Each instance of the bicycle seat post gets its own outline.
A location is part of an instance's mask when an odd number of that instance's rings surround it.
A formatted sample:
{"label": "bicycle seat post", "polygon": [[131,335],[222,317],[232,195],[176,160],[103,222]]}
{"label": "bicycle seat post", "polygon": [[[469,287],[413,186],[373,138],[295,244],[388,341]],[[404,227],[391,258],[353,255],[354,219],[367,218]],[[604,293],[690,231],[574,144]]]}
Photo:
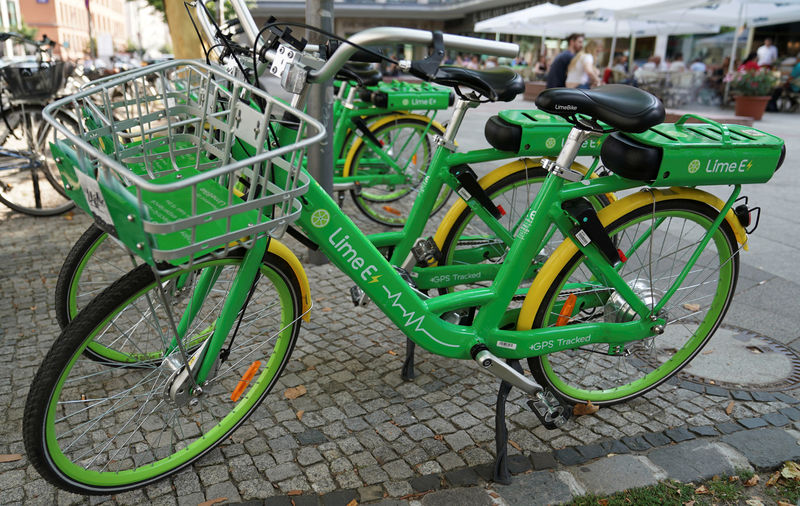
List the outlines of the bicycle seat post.
{"label": "bicycle seat post", "polygon": [[454,104],[454,111],[443,137],[437,141],[439,144],[452,151],[455,151],[455,145],[454,140],[467,111],[478,106],[479,102],[464,99],[457,97]]}

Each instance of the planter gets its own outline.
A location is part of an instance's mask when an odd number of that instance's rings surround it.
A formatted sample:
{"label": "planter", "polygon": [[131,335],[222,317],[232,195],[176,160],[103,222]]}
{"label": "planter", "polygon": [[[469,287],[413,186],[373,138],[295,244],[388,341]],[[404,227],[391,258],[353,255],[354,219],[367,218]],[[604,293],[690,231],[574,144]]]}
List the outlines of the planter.
{"label": "planter", "polygon": [[738,116],[748,116],[754,118],[754,120],[761,120],[771,96],[744,96],[740,95],[735,97],[735,114]]}
{"label": "planter", "polygon": [[540,93],[546,89],[546,83],[543,81],[529,81],[525,83],[525,89],[523,97],[525,99],[523,100],[534,101]]}

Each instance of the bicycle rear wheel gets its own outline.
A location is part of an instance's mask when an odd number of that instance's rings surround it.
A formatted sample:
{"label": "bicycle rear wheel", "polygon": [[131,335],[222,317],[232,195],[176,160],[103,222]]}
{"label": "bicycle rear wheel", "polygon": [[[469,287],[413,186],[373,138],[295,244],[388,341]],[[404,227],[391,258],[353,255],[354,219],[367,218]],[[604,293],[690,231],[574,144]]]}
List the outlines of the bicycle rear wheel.
{"label": "bicycle rear wheel", "polygon": [[[596,344],[528,359],[530,368],[537,381],[552,388],[562,397],[572,402],[592,402],[598,405],[609,405],[633,399],[665,382],[694,358],[713,335],[724,317],[734,293],[738,275],[739,259],[736,239],[729,223],[723,222],[660,314],[666,321],[664,334],[628,343],[619,350],[607,344]],[[675,199],[648,203],[614,219],[606,228],[628,258],[619,269],[620,274],[649,307],[654,307],[670,288],[719,213],[717,209],[699,201]],[[564,261],[539,275],[546,277],[558,272],[535,312],[532,328],[554,326],[560,315],[560,308],[568,296],[574,294],[579,301],[566,324],[597,321],[614,322],[630,321],[637,317],[614,289],[597,280],[585,265],[585,258],[578,250],[572,255],[558,256]],[[520,329],[532,327],[523,324]]]}
{"label": "bicycle rear wheel", "polygon": [[[417,117],[400,117],[371,129],[376,138],[380,141],[383,153],[391,157],[402,171],[399,175],[406,177],[403,184],[370,184],[366,178],[358,190],[351,190],[351,195],[358,208],[370,219],[384,225],[394,227],[402,227],[405,223],[417,193],[416,189],[424,178],[430,164],[434,149],[433,137],[444,133],[435,124]],[[362,141],[350,161],[349,176],[361,176],[397,174],[395,170],[379,157],[370,145]],[[450,188],[445,186],[437,197],[432,213],[435,214],[446,202],[451,192]]]}
{"label": "bicycle rear wheel", "polygon": [[134,267],[130,254],[127,249],[116,241],[93,223],[75,243],[62,264],[55,290],[55,305],[56,317],[59,325],[63,330],[69,323],[91,300]]}
{"label": "bicycle rear wheel", "polygon": [[[3,150],[0,154],[0,201],[8,207],[22,213],[35,216],[48,216],[60,214],[73,208],[74,204],[66,195],[57,169],[51,155],[49,143],[52,139],[53,127],[43,119],[41,106],[35,105],[16,106],[2,113],[6,120],[0,119],[0,138]],[[62,115],[61,122],[71,126],[77,133],[78,125],[72,118]]]}
{"label": "bicycle rear wheel", "polygon": [[[299,282],[289,265],[269,252],[265,257],[249,303],[237,318],[238,322],[220,354],[217,371],[202,387],[202,394],[183,397],[169,393],[177,373],[183,369],[179,351],[164,353],[173,335],[151,268],[144,264],[120,279],[94,300],[75,318],[49,351],[35,377],[26,402],[24,438],[27,455],[39,473],[51,483],[63,489],[84,494],[111,494],[143,486],[165,477],[196,461],[226,438],[250,416],[269,393],[289,359],[299,331],[302,304]],[[190,352],[211,336],[220,308],[242,259],[240,254],[222,259],[207,261],[161,279],[169,308],[178,320],[188,306],[195,280],[203,269],[217,269],[218,276],[183,340]],[[94,343],[116,354],[114,362],[101,362],[84,357],[84,351]],[[246,381],[247,372],[257,371],[251,382]],[[236,396],[240,384],[245,389]]]}

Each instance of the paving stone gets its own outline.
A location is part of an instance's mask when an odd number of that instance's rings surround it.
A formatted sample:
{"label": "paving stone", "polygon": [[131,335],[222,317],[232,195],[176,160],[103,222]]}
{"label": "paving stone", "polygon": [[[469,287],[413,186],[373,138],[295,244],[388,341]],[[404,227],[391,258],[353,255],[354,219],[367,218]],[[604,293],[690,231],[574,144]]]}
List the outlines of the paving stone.
{"label": "paving stone", "polygon": [[693,382],[687,381],[681,381],[679,384],[680,388],[686,389],[697,393],[701,393],[701,394],[705,393],[705,386]]}
{"label": "paving stone", "polygon": [[782,392],[774,392],[773,394],[776,399],[790,405],[800,404],[800,400],[792,396],[786,394]]}
{"label": "paving stone", "polygon": [[743,454],[757,469],[769,469],[780,464],[785,461],[800,458],[800,449],[795,438],[786,431],[778,428],[765,428],[747,431],[743,431],[723,436],[721,440]]}
{"label": "paving stone", "polygon": [[592,493],[600,495],[610,495],[627,489],[653,485],[666,478],[666,473],[657,467],[644,456],[624,455],[618,455],[598,460],[593,463],[569,469],[569,471],[579,483],[583,485],[588,493]]}
{"label": "paving stone", "polygon": [[447,472],[443,476],[449,484],[454,487],[466,487],[476,485],[480,482],[480,476],[471,468],[464,469]]}
{"label": "paving stone", "polygon": [[601,443],[606,455],[611,453],[616,454],[626,454],[632,452],[622,441],[618,440],[612,440],[603,442]]}
{"label": "paving stone", "polygon": [[574,496],[574,492],[568,484],[560,478],[562,474],[548,471],[540,471],[524,475],[516,476],[510,485],[493,484],[493,488],[508,506],[541,506],[553,504],[558,504],[570,501]]}
{"label": "paving stone", "polygon": [[358,491],[350,489],[351,490],[339,490],[322,495],[319,497],[320,503],[324,506],[346,506],[353,501],[359,499]]}
{"label": "paving stone", "polygon": [[788,417],[780,413],[770,413],[762,416],[763,420],[774,426],[781,427],[789,424],[790,422]]}
{"label": "paving stone", "polygon": [[708,385],[706,387],[706,391],[707,395],[718,397],[729,397],[729,390],[720,387]]}
{"label": "paving stone", "polygon": [[415,492],[423,492],[431,490],[437,490],[441,489],[441,476],[437,474],[429,474],[431,475],[420,476],[409,480],[410,483]]}
{"label": "paving stone", "polygon": [[743,401],[751,401],[752,399],[751,393],[746,391],[740,390],[734,390],[730,392],[731,396],[734,400]]}
{"label": "paving stone", "polygon": [[644,451],[652,447],[652,446],[644,437],[640,436],[627,436],[622,438],[621,439],[622,443],[633,451]]}
{"label": "paving stone", "polygon": [[652,462],[667,472],[669,478],[684,482],[688,482],[709,479],[715,475],[732,474],[739,469],[752,470],[746,458],[738,452],[732,451],[730,447],[706,440],[683,442],[673,446],[657,449],[651,452],[647,456]]}
{"label": "paving stone", "polygon": [[742,426],[735,422],[724,422],[716,425],[716,429],[723,434],[731,434],[743,430]]}
{"label": "paving stone", "polygon": [[764,427],[768,426],[768,423],[763,419],[759,417],[758,418],[749,418],[742,418],[737,421],[747,429],[752,429]]}
{"label": "paving stone", "polygon": [[566,466],[570,466],[580,464],[584,462],[588,459],[579,453],[576,449],[571,447],[560,449],[554,450],[554,458]]}
{"label": "paving stone", "polygon": [[690,440],[695,438],[695,435],[690,432],[690,431],[683,427],[676,427],[678,428],[664,430],[664,434],[672,440],[678,443]]}
{"label": "paving stone", "polygon": [[800,412],[797,408],[791,407],[787,407],[789,408],[784,408],[779,410],[779,412],[786,416],[793,421],[800,421]]}
{"label": "paving stone", "polygon": [[228,481],[227,482],[219,483],[212,485],[206,489],[206,497],[212,499],[221,497],[225,497],[229,502],[236,502],[241,500],[238,490],[232,482]]}
{"label": "paving stone", "polygon": [[323,443],[329,441],[324,434],[320,431],[316,429],[309,429],[296,435],[297,439],[301,445],[314,445]]}
{"label": "paving stone", "polygon": [[671,442],[670,438],[661,432],[654,432],[652,433],[648,433],[643,435],[644,439],[651,445],[654,447],[658,447],[666,445]]}
{"label": "paving stone", "polygon": [[713,426],[707,425],[706,426],[692,427],[688,429],[699,436],[709,437],[712,436],[718,436],[719,433]]}
{"label": "paving stone", "polygon": [[532,466],[536,471],[548,469],[555,468],[557,464],[553,453],[549,452],[536,452],[531,455]]}
{"label": "paving stone", "polygon": [[750,392],[754,400],[760,402],[772,402],[776,400],[775,396],[771,393],[765,392]]}
{"label": "paving stone", "polygon": [[376,501],[380,500],[383,496],[384,492],[382,486],[378,485],[371,486],[358,488],[359,502],[362,503]]}
{"label": "paving stone", "polygon": [[457,504],[475,506],[491,506],[493,502],[485,490],[478,487],[470,487],[456,489],[442,490],[424,495],[420,501],[423,506],[452,506]]}
{"label": "paving stone", "polygon": [[600,457],[605,456],[607,453],[605,449],[602,445],[598,444],[593,444],[595,445],[579,446],[575,448],[585,459],[589,460]]}

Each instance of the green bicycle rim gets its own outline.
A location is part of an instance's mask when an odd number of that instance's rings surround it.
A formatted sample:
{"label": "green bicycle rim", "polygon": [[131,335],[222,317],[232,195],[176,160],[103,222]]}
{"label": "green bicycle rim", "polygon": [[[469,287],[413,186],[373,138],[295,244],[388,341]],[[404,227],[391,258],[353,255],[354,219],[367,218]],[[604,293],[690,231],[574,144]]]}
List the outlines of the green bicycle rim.
{"label": "green bicycle rim", "polygon": [[[278,372],[291,345],[292,322],[294,321],[292,296],[285,283],[276,272],[262,267],[261,272],[277,287],[283,310],[281,317],[282,329],[265,368],[253,382],[247,393],[217,425],[207,433],[176,453],[140,468],[126,471],[111,471],[103,473],[84,469],[70,461],[60,450],[54,431],[54,420],[58,402],[58,396],[70,371],[95,335],[107,325],[121,309],[107,316],[73,355],[64,371],[60,375],[49,401],[44,434],[47,458],[65,479],[95,488],[99,491],[115,487],[139,486],[175,471],[199,458],[235,429],[263,398],[265,393],[270,390],[279,376]],[[122,308],[153,288],[151,283],[117,308]],[[203,264],[209,266],[230,264],[235,262],[224,259]],[[175,273],[166,280],[181,273]]]}
{"label": "green bicycle rim", "polygon": [[[562,395],[574,401],[604,403],[620,402],[636,396],[664,382],[681,368],[699,352],[711,336],[720,322],[723,312],[727,309],[734,268],[730,261],[720,267],[720,276],[711,306],[703,321],[694,334],[677,353],[661,365],[639,379],[618,387],[601,390],[589,390],[575,387],[564,382],[555,372],[546,355],[538,358],[548,382]],[[714,233],[713,240],[719,254],[734,255],[721,227]],[[707,217],[685,211],[667,210],[670,216],[684,217],[698,223],[705,221],[706,228],[712,223]],[[624,224],[630,226],[651,219],[647,214]],[[562,277],[561,286],[565,282],[578,266],[580,262],[575,262],[571,269]],[[552,314],[552,307],[556,300],[555,296],[544,314]],[[573,258],[577,259],[582,256],[578,254]],[[614,231],[621,231],[622,226]],[[546,321],[540,326],[547,326]]]}

